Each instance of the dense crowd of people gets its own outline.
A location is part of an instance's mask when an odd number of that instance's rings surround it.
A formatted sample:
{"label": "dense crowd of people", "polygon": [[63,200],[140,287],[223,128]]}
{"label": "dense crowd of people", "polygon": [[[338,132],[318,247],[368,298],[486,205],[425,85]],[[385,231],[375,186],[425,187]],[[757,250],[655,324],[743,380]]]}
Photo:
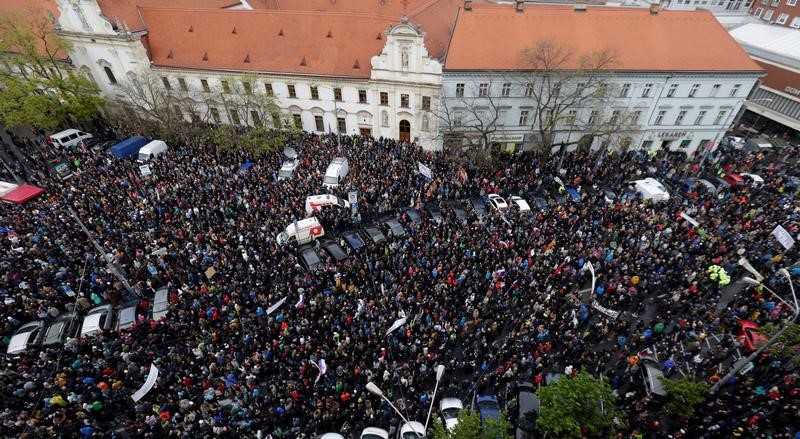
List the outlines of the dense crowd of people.
{"label": "dense crowd of people", "polygon": [[[476,393],[496,393],[504,404],[513,399],[514,382],[526,381],[546,386],[545,376],[583,370],[608,379],[627,418],[617,420],[619,437],[793,437],[798,428],[798,368],[791,362],[762,355],[753,370],[728,382],[699,409],[696,419],[681,420],[665,415],[661,398],[646,393],[639,361],[643,351],[656,358],[666,375],[713,383],[726,373],[738,356],[748,354],[736,331],[742,318],[761,325],[786,319],[794,310],[761,291],[735,283],[745,272],[736,262],[745,256],[775,291],[789,287],[776,271],[786,266],[798,280],[796,247],[786,251],[769,233],[779,224],[797,237],[800,205],[785,166],[759,154],[733,151],[704,166],[760,174],[766,182],[758,188],[744,183],[716,194],[701,190],[681,192],[676,185],[668,202],[652,203],[625,190],[626,181],[653,175],[665,182],[698,174],[697,164],[679,156],[638,152],[572,152],[546,160],[531,152],[496,155],[491,162],[474,163],[462,155],[425,152],[411,144],[367,137],[299,134],[291,142],[301,161],[292,178],[278,181],[277,172],[284,157],[280,151],[255,158],[205,145],[174,145],[150,164],[152,175],[143,176],[136,162],[81,148],[66,153],[33,141],[17,143],[26,156],[16,170],[46,187],[46,194],[25,204],[0,206],[0,251],[2,350],[18,326],[34,320],[50,321],[69,310],[82,313],[97,305],[137,302],[137,322],[129,331],[112,331],[6,357],[2,369],[0,426],[5,437],[80,436],[186,437],[205,436],[297,438],[333,432],[356,436],[369,425],[395,432],[401,421],[390,406],[364,388],[374,381],[409,419],[424,422],[439,363],[447,367],[439,392],[469,402]],[[328,192],[321,184],[328,163],[336,156],[347,157],[351,168],[345,182],[331,191],[346,200],[349,191],[358,190],[362,224],[352,224],[350,210],[328,209],[318,215],[329,237],[391,214],[399,217],[408,233],[352,250],[348,259],[338,262],[322,253],[323,265],[310,273],[303,269],[293,246],[277,244],[275,236],[304,215],[305,196]],[[512,208],[459,220],[447,203],[490,194],[526,196],[533,191],[548,197],[549,206],[522,213]],[[133,295],[113,274],[68,209],[73,209],[132,284]],[[47,160],[67,154],[76,174],[65,182],[47,173]],[[154,291],[169,288],[169,315],[158,322],[149,319]],[[130,397],[144,382],[153,363],[160,370],[156,385],[140,401]],[[559,181],[581,193],[582,200],[556,203]],[[724,287],[709,275],[710,265],[722,266],[735,282]],[[433,221],[426,209],[434,205],[444,212],[444,221]],[[418,224],[401,210],[414,207],[423,217]],[[432,168],[431,180],[418,173],[418,161]],[[387,336],[387,329],[403,315],[408,322]],[[615,319],[590,305],[594,302],[620,314]],[[611,204],[604,201],[603,187],[619,195]],[[588,262],[596,274],[596,289],[591,292]],[[256,164],[247,171],[238,170],[247,159]],[[271,314],[267,310],[282,299],[286,301]],[[681,213],[699,222],[694,227]]]}

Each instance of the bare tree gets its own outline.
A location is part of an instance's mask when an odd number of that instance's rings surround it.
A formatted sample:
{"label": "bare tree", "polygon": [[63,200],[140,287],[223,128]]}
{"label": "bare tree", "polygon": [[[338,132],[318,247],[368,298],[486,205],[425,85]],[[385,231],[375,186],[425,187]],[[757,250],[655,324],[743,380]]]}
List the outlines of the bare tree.
{"label": "bare tree", "polygon": [[459,96],[449,97],[443,92],[441,103],[433,113],[439,122],[439,134],[444,142],[465,142],[472,149],[488,150],[490,145],[493,134],[501,130],[504,115],[501,111],[498,97],[494,92],[491,81],[487,82],[471,83],[468,90],[461,89]]}

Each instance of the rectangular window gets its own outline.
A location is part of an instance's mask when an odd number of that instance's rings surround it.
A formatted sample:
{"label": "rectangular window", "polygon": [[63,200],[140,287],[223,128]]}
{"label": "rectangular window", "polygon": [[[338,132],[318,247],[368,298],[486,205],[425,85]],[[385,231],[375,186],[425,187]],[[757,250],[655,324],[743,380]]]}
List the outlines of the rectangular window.
{"label": "rectangular window", "polygon": [[316,131],[320,132],[324,132],[325,130],[323,118],[324,117],[320,115],[316,115],[315,117],[314,115]]}
{"label": "rectangular window", "polygon": [[650,150],[651,149],[653,145],[653,141],[651,140],[645,140],[642,145],[642,149],[646,150]]}
{"label": "rectangular window", "polygon": [[695,97],[700,87],[700,84],[693,84],[688,95],[688,97],[692,98]]}
{"label": "rectangular window", "polygon": [[338,117],[340,118],[337,118],[337,124],[338,132],[346,134],[347,132],[346,120],[342,117]]}
{"label": "rectangular window", "polygon": [[568,125],[575,125],[577,118],[577,110],[572,110],[568,111],[567,116],[564,122]]}
{"label": "rectangular window", "polygon": [[768,21],[771,19],[774,13],[774,11],[770,9],[765,12],[762,18],[763,20]]}
{"label": "rectangular window", "polygon": [[630,116],[630,123],[633,125],[638,125],[640,121],[642,113],[642,111],[640,110],[634,110]]}
{"label": "rectangular window", "polygon": [[230,93],[230,89],[228,81],[224,80],[220,81],[220,82],[224,92],[226,93]]}
{"label": "rectangular window", "polygon": [[786,3],[787,6],[795,6],[797,4],[797,0],[787,0]]}
{"label": "rectangular window", "polygon": [[489,84],[487,83],[483,83],[479,84],[479,96],[482,97],[487,97],[489,94]]}
{"label": "rectangular window", "polygon": [[215,123],[220,123],[220,116],[219,111],[215,108],[211,107],[210,110],[212,117]]}
{"label": "rectangular window", "polygon": [[342,100],[342,92],[341,88],[334,88],[334,100],[337,101],[341,102]]}
{"label": "rectangular window", "polygon": [[311,99],[314,100],[319,100],[319,96],[318,87],[314,86],[311,86],[310,89]]}
{"label": "rectangular window", "polygon": [[708,112],[704,110],[700,110],[695,120],[694,124],[696,125],[700,125],[703,123],[703,119],[704,119],[707,113]]}
{"label": "rectangular window", "polygon": [[552,89],[552,96],[560,96],[561,92],[561,84],[559,83],[560,84],[555,84]]}
{"label": "rectangular window", "polygon": [[359,90],[358,93],[359,99],[359,103],[366,104],[367,102],[367,91],[365,90]]}
{"label": "rectangular window", "polygon": [[774,7],[778,7],[780,4],[780,0],[773,0],[772,2],[772,6]]}
{"label": "rectangular window", "polygon": [[401,94],[401,101],[400,106],[403,108],[409,108],[409,95],[407,94]]}
{"label": "rectangular window", "polygon": [[612,124],[612,125],[617,123],[619,119],[620,111],[618,110],[613,110],[612,113],[609,123]]}
{"label": "rectangular window", "polygon": [[250,113],[252,121],[255,126],[260,126],[262,125],[262,121],[257,111],[251,109]]}
{"label": "rectangular window", "polygon": [[296,92],[295,85],[290,84],[287,86],[289,97],[291,98],[295,98],[297,97]]}
{"label": "rectangular window", "polygon": [[165,88],[165,89],[170,90],[172,89],[171,84],[169,78],[165,77],[162,77],[162,82]]}
{"label": "rectangular window", "polygon": [[519,120],[519,126],[523,126],[527,125],[528,121],[529,114],[529,110],[521,110]]}
{"label": "rectangular window", "polygon": [[592,110],[589,117],[588,122],[589,125],[594,125],[598,120],[598,116],[599,112],[596,110]]}
{"label": "rectangular window", "polygon": [[721,87],[721,84],[714,84],[712,87],[711,94],[710,92],[710,97],[716,97]]}
{"label": "rectangular window", "polygon": [[533,93],[533,84],[531,83],[526,83],[525,88],[525,97],[532,97]]}
{"label": "rectangular window", "polygon": [[274,96],[274,93],[273,88],[271,83],[265,83],[265,91],[268,96]]}
{"label": "rectangular window", "polygon": [[630,83],[626,83],[624,84],[623,84],[620,90],[619,97],[623,98],[627,98],[629,94],[631,85]]}
{"label": "rectangular window", "polygon": [[303,129],[302,119],[300,114],[296,114],[295,112],[292,116],[294,125],[298,129]]}
{"label": "rectangular window", "polygon": [[674,97],[679,85],[677,84],[671,84],[669,89],[667,93],[667,97],[671,98]]}
{"label": "rectangular window", "polygon": [[431,100],[429,96],[423,96],[422,99],[422,110],[424,110],[429,111],[431,108]]}
{"label": "rectangular window", "polygon": [[380,105],[384,106],[388,106],[389,104],[388,96],[388,92],[380,92]]}
{"label": "rectangular window", "polygon": [[182,91],[188,91],[187,83],[186,82],[184,78],[178,78],[179,86]]}
{"label": "rectangular window", "polygon": [[800,16],[795,16],[797,17],[794,17],[790,24],[790,27],[795,28],[800,28]]}
{"label": "rectangular window", "polygon": [[715,119],[714,125],[721,125],[723,122],[723,118],[726,116],[727,112],[728,111],[722,110],[721,109]]}
{"label": "rectangular window", "polygon": [[464,93],[465,85],[462,83],[458,83],[457,85],[456,83],[456,88],[455,93],[456,97],[464,97]]}
{"label": "rectangular window", "polygon": [[459,111],[453,113],[453,125],[457,127],[458,127],[462,126],[463,122],[463,113]]}
{"label": "rectangular window", "polygon": [[676,118],[675,125],[681,125],[687,113],[687,111],[685,110],[681,110]]}
{"label": "rectangular window", "polygon": [[509,97],[510,95],[511,87],[511,83],[504,83],[502,86],[502,96],[505,97]]}
{"label": "rectangular window", "polygon": [[206,79],[202,79],[201,82],[202,87],[204,92],[210,92],[210,89],[208,81]]}
{"label": "rectangular window", "polygon": [[229,113],[230,121],[235,125],[239,126],[240,124],[240,119],[237,110],[233,109],[228,109]]}
{"label": "rectangular window", "polygon": [[779,24],[784,24],[788,21],[789,15],[788,13],[781,13],[778,18],[776,22]]}
{"label": "rectangular window", "polygon": [[652,90],[653,85],[652,83],[648,83],[644,85],[644,86],[641,97],[646,98],[650,97],[650,94]]}
{"label": "rectangular window", "polygon": [[250,82],[244,81],[242,82],[243,86],[244,92],[248,95],[252,94],[252,87]]}
{"label": "rectangular window", "polygon": [[666,110],[660,110],[657,115],[654,125],[662,125],[663,121],[664,118],[667,112]]}
{"label": "rectangular window", "polygon": [[760,7],[756,9],[753,15],[756,17],[760,17],[763,12],[763,8]]}

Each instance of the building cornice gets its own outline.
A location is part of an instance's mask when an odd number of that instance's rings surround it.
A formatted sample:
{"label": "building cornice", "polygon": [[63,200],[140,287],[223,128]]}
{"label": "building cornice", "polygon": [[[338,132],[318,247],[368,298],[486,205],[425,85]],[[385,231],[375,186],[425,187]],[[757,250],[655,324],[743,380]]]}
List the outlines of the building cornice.
{"label": "building cornice", "polygon": [[137,41],[147,34],[146,30],[132,32],[112,34],[88,34],[86,33],[60,30],[56,32],[59,36],[75,40],[91,40],[114,41]]}

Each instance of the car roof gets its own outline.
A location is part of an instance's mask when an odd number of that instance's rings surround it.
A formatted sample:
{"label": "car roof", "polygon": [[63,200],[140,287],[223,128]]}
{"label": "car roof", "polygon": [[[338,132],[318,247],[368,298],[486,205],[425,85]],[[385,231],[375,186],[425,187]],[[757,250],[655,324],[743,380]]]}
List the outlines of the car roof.
{"label": "car roof", "polygon": [[81,335],[88,335],[97,332],[101,329],[100,320],[105,313],[101,312],[96,312],[98,313],[88,314],[84,319],[83,324],[81,330]]}
{"label": "car roof", "polygon": [[389,437],[389,433],[385,430],[380,428],[374,427],[367,427],[361,432],[361,436],[368,435],[374,435],[379,436],[384,438],[388,438]]}
{"label": "car roof", "polygon": [[462,409],[464,408],[463,403],[460,399],[456,398],[449,397],[447,398],[442,398],[440,402],[440,410],[451,408],[457,408]]}
{"label": "car roof", "polygon": [[44,322],[39,320],[39,321],[30,322],[19,328],[15,334],[11,337],[7,351],[7,353],[12,354],[24,351],[26,348],[32,334],[37,331],[42,331],[44,326]]}
{"label": "car roof", "polygon": [[348,230],[343,232],[342,231],[342,235],[349,245],[355,249],[363,247],[365,244],[363,240],[355,231]]}
{"label": "car roof", "polygon": [[321,242],[321,244],[331,255],[334,259],[339,260],[347,259],[347,255],[343,248],[336,242],[332,240],[326,240],[325,242]]}

